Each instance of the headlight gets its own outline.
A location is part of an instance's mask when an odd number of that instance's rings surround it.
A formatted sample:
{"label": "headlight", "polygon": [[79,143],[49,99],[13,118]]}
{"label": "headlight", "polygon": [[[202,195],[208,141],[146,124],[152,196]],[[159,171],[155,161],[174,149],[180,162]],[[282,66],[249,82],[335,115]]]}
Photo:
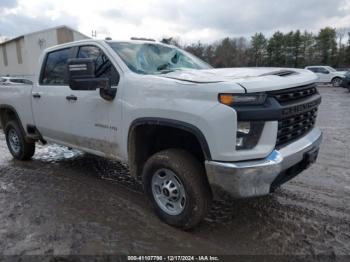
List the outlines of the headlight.
{"label": "headlight", "polygon": [[252,122],[238,122],[237,126],[236,143],[236,149],[239,150],[250,149],[254,148],[257,144],[259,140],[264,126],[264,122],[256,121]]}
{"label": "headlight", "polygon": [[218,98],[220,103],[230,106],[239,105],[257,105],[262,104],[265,102],[266,98],[266,94],[264,93],[254,93],[250,94],[219,94]]}

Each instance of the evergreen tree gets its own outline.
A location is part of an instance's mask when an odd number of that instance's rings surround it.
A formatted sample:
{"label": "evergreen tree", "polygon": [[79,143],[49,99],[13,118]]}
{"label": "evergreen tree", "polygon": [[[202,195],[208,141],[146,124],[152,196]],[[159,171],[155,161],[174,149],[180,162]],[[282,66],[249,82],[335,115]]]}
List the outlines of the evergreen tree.
{"label": "evergreen tree", "polygon": [[261,33],[256,33],[255,35],[251,37],[251,48],[250,50],[252,65],[257,66],[261,66],[265,64],[267,49],[267,40],[265,36]]}
{"label": "evergreen tree", "polygon": [[229,38],[225,38],[216,46],[215,55],[215,65],[218,67],[232,67],[234,63],[234,59],[237,51],[236,42]]}
{"label": "evergreen tree", "polygon": [[[327,27],[320,30],[318,35],[305,31],[302,34],[299,30],[290,32],[285,34],[279,31],[276,32],[268,39],[261,33],[254,34],[249,41],[244,37],[236,38],[225,38],[213,44],[204,44],[199,41],[196,43],[181,47],[215,67],[271,66],[278,67],[291,67],[302,68],[309,65],[329,65],[337,67],[350,67],[350,32],[348,32],[348,40],[344,44],[346,29],[337,30],[333,28]],[[162,42],[180,46],[180,42],[178,38],[164,38]]]}
{"label": "evergreen tree", "polygon": [[285,50],[284,41],[285,39],[283,34],[279,31],[277,31],[277,32],[273,34],[273,36],[269,39],[267,47],[268,59],[268,65],[271,66],[285,66]]}
{"label": "evergreen tree", "polygon": [[336,32],[337,31],[333,28],[328,27],[321,29],[316,39],[317,55],[318,55],[319,63],[326,65],[332,65],[332,66],[336,64],[337,54]]}

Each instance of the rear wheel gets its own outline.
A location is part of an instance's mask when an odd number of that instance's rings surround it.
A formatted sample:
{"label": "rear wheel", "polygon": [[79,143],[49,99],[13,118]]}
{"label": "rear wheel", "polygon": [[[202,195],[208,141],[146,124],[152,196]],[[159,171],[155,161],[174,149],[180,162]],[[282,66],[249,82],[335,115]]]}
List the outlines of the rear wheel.
{"label": "rear wheel", "polygon": [[189,229],[195,227],[205,216],[210,207],[211,199],[211,193],[209,185],[206,178],[204,168],[196,158],[186,151],[177,149],[170,149],[154,154],[146,163],[143,172],[143,182],[145,191],[153,206],[157,215],[165,222],[173,226],[185,229]]}
{"label": "rear wheel", "polygon": [[6,139],[7,145],[10,152],[15,159],[24,161],[26,160],[30,160],[33,155],[34,155],[35,151],[35,143],[33,142],[27,142],[25,139],[25,135],[20,127],[16,121],[9,121],[6,125],[5,130],[4,128]]}
{"label": "rear wheel", "polygon": [[331,83],[333,87],[340,87],[341,83],[342,83],[342,79],[338,77],[336,77],[332,79]]}

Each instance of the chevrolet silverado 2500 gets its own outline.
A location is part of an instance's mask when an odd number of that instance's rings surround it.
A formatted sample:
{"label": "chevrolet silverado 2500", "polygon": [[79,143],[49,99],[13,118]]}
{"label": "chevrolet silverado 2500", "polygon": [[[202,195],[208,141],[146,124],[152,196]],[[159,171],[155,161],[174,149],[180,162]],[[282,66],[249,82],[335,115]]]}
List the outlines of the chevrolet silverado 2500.
{"label": "chevrolet silverado 2500", "polygon": [[322,137],[321,131],[315,127],[316,117],[321,98],[315,86],[316,75],[308,70],[269,68],[237,68],[215,69],[192,55],[173,46],[147,41],[119,41],[85,40],[52,47],[44,51],[38,71],[38,77],[32,86],[0,86],[1,121],[9,150],[15,159],[28,160],[34,155],[36,141],[55,143],[100,156],[116,159],[128,163],[132,175],[142,179],[145,192],[159,217],[168,224],[185,229],[192,228],[202,220],[209,208],[214,193],[223,190],[238,198],[244,198],[267,195],[305,169],[316,160]]}

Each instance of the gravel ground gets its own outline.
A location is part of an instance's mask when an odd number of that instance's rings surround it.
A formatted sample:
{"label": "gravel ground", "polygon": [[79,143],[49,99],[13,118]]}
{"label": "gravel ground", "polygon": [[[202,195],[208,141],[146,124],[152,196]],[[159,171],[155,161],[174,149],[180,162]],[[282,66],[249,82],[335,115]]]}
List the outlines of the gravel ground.
{"label": "gravel ground", "polygon": [[200,226],[188,233],[169,227],[158,220],[153,213],[142,192],[141,184],[129,177],[127,167],[117,162],[103,159],[54,145],[39,147],[33,160],[29,162],[20,162],[13,160],[7,150],[3,135],[0,131],[0,255],[46,254],[64,255],[73,254],[252,254],[270,254],[313,255],[317,254],[338,255],[350,254],[350,109],[350,94],[347,90],[339,88],[319,87],[323,99],[317,124],[324,132],[324,140],[317,163],[293,180],[284,185],[273,194],[266,197],[246,200],[236,200],[226,197],[219,201],[214,202],[211,212]]}

